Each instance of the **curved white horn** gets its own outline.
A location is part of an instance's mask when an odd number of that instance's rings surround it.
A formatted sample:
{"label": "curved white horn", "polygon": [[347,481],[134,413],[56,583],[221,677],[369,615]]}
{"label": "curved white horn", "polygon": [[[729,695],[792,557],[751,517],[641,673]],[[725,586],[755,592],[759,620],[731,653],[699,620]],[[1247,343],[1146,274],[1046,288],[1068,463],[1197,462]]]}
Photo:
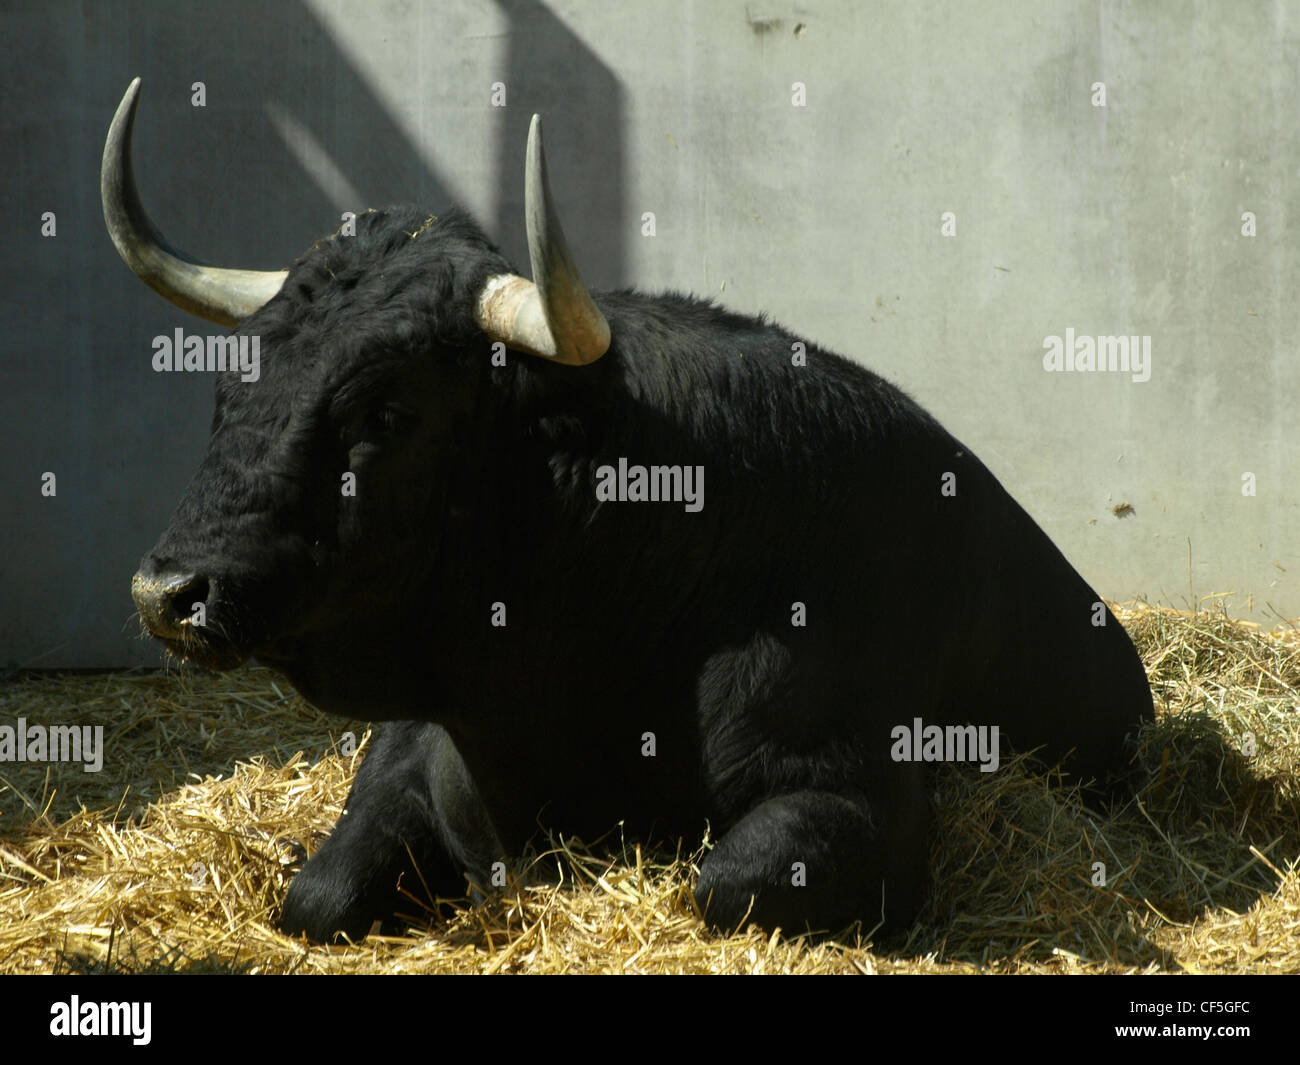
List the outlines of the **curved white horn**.
{"label": "curved white horn", "polygon": [[513,348],[575,366],[588,365],[603,356],[610,344],[609,326],[592,300],[573,261],[551,196],[545,163],[540,115],[532,116],[527,147],[525,213],[533,282],[510,274],[491,277],[479,297],[476,317],[480,326],[491,337]]}
{"label": "curved white horn", "polygon": [[131,155],[131,140],[141,81],[137,76],[127,89],[108,130],[101,166],[101,193],[105,223],[119,254],[135,274],[175,305],[202,318],[232,327],[259,309],[279,291],[288,271],[259,271],[219,268],[200,263],[171,247],[144,212],[135,183]]}

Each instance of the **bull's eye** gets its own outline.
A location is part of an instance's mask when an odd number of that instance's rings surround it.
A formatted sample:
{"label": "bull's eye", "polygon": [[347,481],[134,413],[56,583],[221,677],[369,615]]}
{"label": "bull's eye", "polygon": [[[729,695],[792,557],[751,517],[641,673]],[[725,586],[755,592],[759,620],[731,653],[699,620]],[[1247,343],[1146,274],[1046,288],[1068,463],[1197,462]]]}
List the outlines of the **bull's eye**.
{"label": "bull's eye", "polygon": [[394,404],[385,404],[371,410],[360,423],[355,432],[355,438],[358,443],[383,444],[401,436],[415,420],[413,413],[405,408]]}

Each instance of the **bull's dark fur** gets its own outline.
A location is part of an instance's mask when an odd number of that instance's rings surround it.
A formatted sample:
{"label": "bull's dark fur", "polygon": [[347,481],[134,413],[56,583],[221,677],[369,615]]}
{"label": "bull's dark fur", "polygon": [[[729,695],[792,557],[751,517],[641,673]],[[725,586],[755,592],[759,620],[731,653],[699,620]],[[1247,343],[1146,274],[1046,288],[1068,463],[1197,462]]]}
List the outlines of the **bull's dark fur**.
{"label": "bull's dark fur", "polygon": [[[448,897],[491,882],[491,863],[517,855],[541,825],[592,839],[623,821],[628,837],[698,840],[707,821],[718,844],[703,861],[697,897],[719,927],[750,919],[795,930],[910,923],[924,892],[929,812],[923,767],[889,760],[892,727],[913,722],[999,724],[1006,748],[1035,749],[1085,780],[1123,768],[1122,738],[1151,712],[1150,692],[1134,648],[1112,615],[1094,625],[1095,594],[978,460],[903,393],[865,369],[807,342],[807,366],[793,365],[794,334],[684,295],[596,294],[614,341],[604,359],[580,369],[513,352],[498,368],[471,312],[485,278],[513,270],[463,214],[394,209],[359,216],[356,235],[330,237],[301,258],[279,295],[240,327],[261,337],[262,380],[222,376],[210,451],[166,532],[141,569],[147,576],[196,572],[209,626],[182,648],[197,661],[225,667],[251,654],[281,668],[312,702],[345,715],[385,720],[334,832],[290,887],[282,924],[321,940],[342,929],[355,937],[399,908],[398,878]],[[628,462],[704,466],[704,510],[689,514],[680,503],[597,503],[595,467]],[[346,471],[358,475],[355,499],[339,491]],[[793,603],[805,604],[807,626],[792,626]],[[505,604],[507,625],[492,626],[493,603]],[[956,496],[940,494],[944,474],[956,474]],[[654,733],[656,756],[643,756],[644,733]]]}

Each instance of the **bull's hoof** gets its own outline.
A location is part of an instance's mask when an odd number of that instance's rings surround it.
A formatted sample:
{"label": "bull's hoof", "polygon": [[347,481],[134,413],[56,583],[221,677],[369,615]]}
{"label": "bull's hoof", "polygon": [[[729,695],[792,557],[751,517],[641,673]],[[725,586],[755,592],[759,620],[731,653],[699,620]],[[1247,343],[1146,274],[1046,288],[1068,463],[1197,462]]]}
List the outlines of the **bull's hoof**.
{"label": "bull's hoof", "polygon": [[305,935],[311,942],[334,943],[342,933],[355,942],[365,937],[377,919],[390,915],[376,912],[369,899],[359,898],[354,884],[324,868],[318,870],[315,861],[309,861],[291,884],[284,903],[279,923],[281,930],[291,936]]}

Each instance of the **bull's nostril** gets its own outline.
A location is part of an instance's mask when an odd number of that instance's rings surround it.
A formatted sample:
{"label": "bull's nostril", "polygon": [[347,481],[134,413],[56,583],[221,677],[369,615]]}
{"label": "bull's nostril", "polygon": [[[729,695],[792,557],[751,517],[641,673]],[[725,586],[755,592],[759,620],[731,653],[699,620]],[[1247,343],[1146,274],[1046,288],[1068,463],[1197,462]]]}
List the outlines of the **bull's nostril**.
{"label": "bull's nostril", "polygon": [[210,590],[208,578],[197,575],[190,575],[183,577],[179,577],[165,585],[163,590],[169,601],[172,617],[177,622],[194,621],[196,604],[206,603]]}
{"label": "bull's nostril", "polygon": [[153,635],[166,639],[178,639],[194,624],[207,624],[207,618],[195,612],[197,605],[206,603],[213,590],[212,582],[206,577],[190,573],[154,573],[143,570],[135,575],[132,582],[132,595],[144,624]]}

